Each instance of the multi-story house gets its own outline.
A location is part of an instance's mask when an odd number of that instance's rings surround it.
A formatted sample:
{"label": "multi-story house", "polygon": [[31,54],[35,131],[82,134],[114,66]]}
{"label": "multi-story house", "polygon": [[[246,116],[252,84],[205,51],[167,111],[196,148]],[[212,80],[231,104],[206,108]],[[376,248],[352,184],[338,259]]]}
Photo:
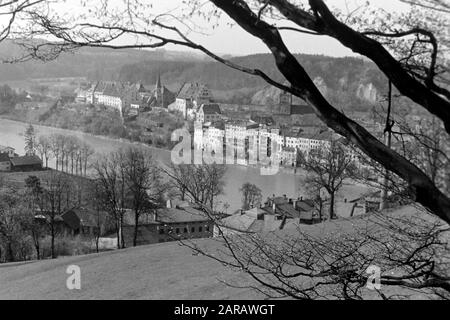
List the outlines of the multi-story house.
{"label": "multi-story house", "polygon": [[185,83],[180,90],[176,98],[175,103],[169,106],[169,111],[176,111],[180,112],[183,116],[185,118],[193,119],[198,108],[203,104],[207,104],[212,102],[212,97],[211,93],[209,89],[206,85],[197,83]]}
{"label": "multi-story house", "polygon": [[10,158],[15,156],[15,149],[11,147],[7,146],[1,146],[0,144],[0,153],[6,153]]}
{"label": "multi-story house", "polygon": [[103,94],[98,95],[96,103],[105,105],[106,106],[111,107],[117,110],[118,110],[121,115],[123,114],[124,104],[124,100],[123,96],[121,92],[121,88],[116,85],[113,84],[109,84],[105,89],[102,93]]}
{"label": "multi-story house", "polygon": [[297,155],[297,149],[293,147],[288,147],[284,146],[279,153],[279,158],[280,164],[287,166],[294,166],[296,165]]}
{"label": "multi-story house", "polygon": [[219,104],[215,103],[210,103],[208,104],[202,104],[196,114],[196,120],[203,123],[208,122],[213,122],[221,120],[221,116],[222,117],[220,108]]}
{"label": "multi-story house", "polygon": [[10,171],[11,169],[11,164],[9,155],[6,153],[0,153],[0,172],[3,171]]}

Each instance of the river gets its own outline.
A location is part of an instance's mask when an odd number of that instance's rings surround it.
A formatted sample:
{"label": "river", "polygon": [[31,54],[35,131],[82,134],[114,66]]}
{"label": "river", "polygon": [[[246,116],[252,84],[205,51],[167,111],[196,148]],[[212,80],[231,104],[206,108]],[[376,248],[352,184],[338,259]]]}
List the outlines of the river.
{"label": "river", "polygon": [[[220,202],[229,204],[228,213],[231,213],[240,208],[241,202],[241,195],[239,189],[243,183],[248,182],[255,184],[262,190],[263,200],[272,194],[281,195],[285,194],[289,197],[296,198],[303,192],[302,185],[302,176],[294,174],[287,169],[281,169],[276,175],[261,175],[258,168],[234,165],[228,165],[225,181],[224,195],[220,196]],[[79,132],[57,128],[34,125],[38,135],[49,135],[53,133],[58,133],[76,136],[92,146],[96,152],[98,156],[134,144],[130,142],[95,136]],[[10,146],[16,149],[17,154],[24,154],[24,139],[23,134],[27,125],[26,123],[18,122],[0,118],[0,145]],[[169,163],[170,159],[170,151],[162,149],[155,148],[148,146],[143,146],[153,154],[154,158],[163,163]],[[54,162],[50,161],[49,165],[54,167]]]}

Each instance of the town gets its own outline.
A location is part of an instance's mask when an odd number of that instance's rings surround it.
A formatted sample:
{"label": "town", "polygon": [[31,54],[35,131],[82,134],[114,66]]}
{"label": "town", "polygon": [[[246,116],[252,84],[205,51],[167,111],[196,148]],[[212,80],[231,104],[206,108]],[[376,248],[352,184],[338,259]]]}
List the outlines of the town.
{"label": "town", "polygon": [[[158,197],[148,197],[146,205],[135,210],[123,203],[119,211],[119,221],[115,221],[117,212],[108,212],[101,208],[95,208],[81,200],[80,189],[77,201],[67,196],[65,208],[46,213],[44,208],[39,208],[34,218],[43,231],[49,222],[56,231],[53,236],[81,236],[87,239],[88,250],[106,250],[134,245],[157,243],[195,238],[216,237],[227,234],[281,230],[290,224],[317,224],[332,218],[357,216],[379,210],[384,206],[381,189],[383,176],[373,168],[363,155],[357,151],[341,136],[326,127],[317,117],[309,106],[293,104],[291,94],[277,90],[273,106],[236,106],[216,102],[207,86],[196,82],[183,84],[177,94],[173,93],[163,86],[159,73],[154,88],[149,90],[142,83],[126,83],[111,81],[97,81],[77,87],[70,98],[58,97],[58,109],[84,108],[91,106],[116,113],[125,124],[140,118],[157,117],[162,112],[168,117],[181,118],[180,124],[192,134],[189,144],[194,150],[206,154],[220,154],[227,164],[238,165],[259,165],[266,158],[287,169],[309,172],[314,164],[309,162],[310,155],[320,164],[329,160],[342,162],[341,172],[335,174],[335,179],[373,182],[378,188],[361,185],[364,192],[346,195],[337,201],[333,197],[341,186],[327,185],[315,186],[315,191],[292,198],[282,194],[269,194],[265,200],[258,186],[247,183],[242,185],[242,194],[244,201],[241,208],[230,214],[224,208],[218,209],[213,198],[224,191],[220,190],[200,200],[196,196],[201,190],[192,190],[190,196],[186,197],[186,180],[188,174],[202,174],[205,181],[217,174],[212,184],[220,185],[225,172],[212,166],[214,173],[204,172],[186,162],[187,169],[166,173],[169,181],[158,187]],[[29,125],[24,135],[26,155],[19,156],[11,146],[0,146],[0,172],[21,172],[25,180],[33,177],[41,183],[35,172],[51,185],[54,179],[81,179],[95,185],[104,173],[93,158],[96,150],[75,138],[58,135],[36,137],[33,126]],[[374,135],[382,136],[383,125],[365,113],[360,115]],[[128,150],[121,151],[123,157],[144,153],[133,147]],[[19,259],[31,259],[35,254],[29,253]],[[205,215],[205,205],[209,205],[210,213]],[[1,259],[16,259],[10,254],[9,258],[5,255]],[[54,164],[52,169],[48,164],[53,158]],[[175,194],[167,184],[178,190]],[[142,166],[149,165],[141,158]],[[67,177],[54,175],[59,172]],[[72,190],[73,186],[67,186],[66,190]],[[225,163],[216,158],[218,164]],[[246,110],[261,109],[256,112]]]}
{"label": "town", "polygon": [[[0,299],[153,299],[195,300],[148,309],[178,316],[210,317],[249,314],[280,315],[282,300],[400,300],[413,299],[446,300],[450,299],[450,138],[449,41],[448,0],[338,1],[250,1],[246,0],[170,1],[137,0],[117,1],[16,1],[0,1]],[[238,301],[246,299],[274,300],[243,304]],[[196,300],[235,300],[224,304]],[[299,310],[295,304],[291,315]]]}

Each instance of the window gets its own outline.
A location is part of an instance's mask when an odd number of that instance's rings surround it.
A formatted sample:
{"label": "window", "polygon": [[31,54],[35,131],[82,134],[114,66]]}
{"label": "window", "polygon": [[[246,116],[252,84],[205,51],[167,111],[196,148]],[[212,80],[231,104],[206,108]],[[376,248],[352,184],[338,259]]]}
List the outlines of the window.
{"label": "window", "polygon": [[188,228],[186,226],[183,231],[185,233],[189,232],[188,231]]}
{"label": "window", "polygon": [[191,230],[192,233],[196,232],[195,231],[195,227],[192,227]]}
{"label": "window", "polygon": [[208,224],[206,227],[206,231],[209,232],[210,230],[210,228]]}
{"label": "window", "polygon": [[159,234],[164,234],[164,229],[162,228],[159,229]]}
{"label": "window", "polygon": [[199,227],[199,232],[202,232],[202,226]]}
{"label": "window", "polygon": [[178,228],[176,228],[176,234],[179,234],[180,233],[180,229]]}

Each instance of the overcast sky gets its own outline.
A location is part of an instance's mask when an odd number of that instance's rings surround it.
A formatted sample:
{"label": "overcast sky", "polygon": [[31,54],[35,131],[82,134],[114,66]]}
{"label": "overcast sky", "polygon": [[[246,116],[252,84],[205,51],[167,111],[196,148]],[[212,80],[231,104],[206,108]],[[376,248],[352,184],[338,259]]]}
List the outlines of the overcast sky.
{"label": "overcast sky", "polygon": [[[191,37],[212,51],[217,53],[238,55],[242,55],[258,53],[265,53],[269,52],[266,46],[258,39],[244,31],[239,26],[227,27],[224,22],[218,29],[209,32],[212,33],[208,36],[196,35],[192,35]],[[283,31],[282,35],[284,40],[291,51],[295,53],[320,54],[335,56],[342,56],[355,55],[352,51],[343,46],[337,41],[329,37],[300,34],[296,32],[287,31]],[[406,10],[407,6],[397,0],[372,0],[370,2],[390,12]],[[342,10],[347,10],[347,7],[350,11],[364,0],[329,0],[325,2],[330,6],[334,6]],[[166,4],[168,8],[179,2],[179,0],[166,0]],[[169,47],[178,50],[185,50],[184,48],[176,47]]]}
{"label": "overcast sky", "polygon": [[[267,53],[268,49],[261,41],[242,30],[239,26],[235,25],[233,27],[227,26],[227,22],[232,22],[226,15],[224,15],[218,28],[213,30],[204,20],[200,21],[201,26],[208,30],[208,35],[194,34],[190,34],[190,38],[216,53],[223,54],[242,55],[260,53]],[[301,34],[297,32],[287,31],[283,31],[282,35],[285,42],[292,52],[296,53],[321,54],[335,56],[339,56],[354,55],[351,51],[339,44],[336,40],[323,36],[317,36]],[[146,0],[153,4],[152,13],[161,13],[169,11],[180,6],[183,0]],[[327,0],[326,3],[331,7],[336,7],[344,12],[351,11],[362,3],[366,3],[366,0]],[[409,7],[397,0],[369,0],[372,4],[383,8],[388,11],[402,11]],[[76,15],[80,9],[74,8],[76,1],[61,2],[56,5],[59,7],[58,12],[62,9]],[[178,46],[167,46],[164,48],[174,50],[190,50],[186,48]],[[123,4],[123,0],[108,0],[108,4]],[[120,42],[129,44],[133,41],[131,37]],[[0,24],[2,20],[0,15]]]}

